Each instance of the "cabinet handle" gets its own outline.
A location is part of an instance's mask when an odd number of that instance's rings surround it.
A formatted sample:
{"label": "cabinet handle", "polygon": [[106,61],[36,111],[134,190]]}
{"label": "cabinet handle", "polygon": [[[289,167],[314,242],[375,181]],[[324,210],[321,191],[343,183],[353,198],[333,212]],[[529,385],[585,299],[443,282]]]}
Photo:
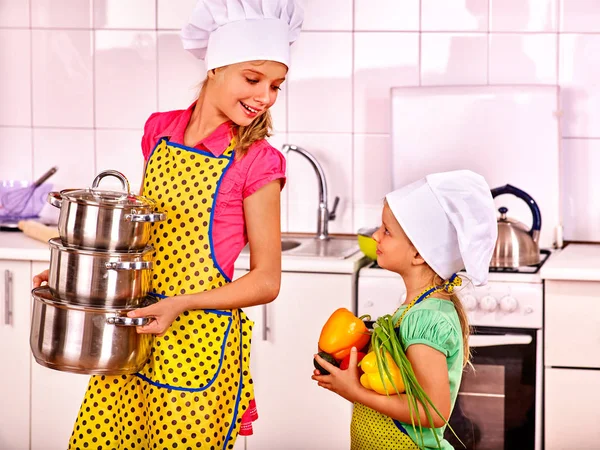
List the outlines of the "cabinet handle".
{"label": "cabinet handle", "polygon": [[13,312],[12,311],[12,274],[10,270],[5,270],[5,325],[11,325]]}
{"label": "cabinet handle", "polygon": [[270,330],[268,326],[267,303],[263,305],[262,318],[263,325],[262,332],[262,340],[267,342],[268,338],[268,333]]}

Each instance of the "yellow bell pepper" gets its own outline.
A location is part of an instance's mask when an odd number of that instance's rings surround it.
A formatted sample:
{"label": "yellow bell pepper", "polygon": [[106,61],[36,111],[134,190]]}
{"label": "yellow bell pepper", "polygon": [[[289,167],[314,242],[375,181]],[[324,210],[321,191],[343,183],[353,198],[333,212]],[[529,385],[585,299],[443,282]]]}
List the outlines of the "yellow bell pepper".
{"label": "yellow bell pepper", "polygon": [[332,355],[336,360],[341,361],[350,353],[352,347],[356,347],[358,351],[365,347],[370,340],[371,336],[362,319],[355,316],[352,312],[345,308],[339,308],[332,314],[323,327],[319,338],[318,345],[321,350]]}
{"label": "yellow bell pepper", "polygon": [[396,393],[396,388],[399,393],[404,392],[405,388],[399,368],[395,363],[391,355],[387,351],[385,354],[388,366],[394,385],[393,385],[388,376],[384,371],[383,375],[383,380],[378,371],[376,356],[375,352],[371,351],[362,360],[360,366],[364,372],[360,378],[361,385],[367,389],[372,390],[382,395]]}

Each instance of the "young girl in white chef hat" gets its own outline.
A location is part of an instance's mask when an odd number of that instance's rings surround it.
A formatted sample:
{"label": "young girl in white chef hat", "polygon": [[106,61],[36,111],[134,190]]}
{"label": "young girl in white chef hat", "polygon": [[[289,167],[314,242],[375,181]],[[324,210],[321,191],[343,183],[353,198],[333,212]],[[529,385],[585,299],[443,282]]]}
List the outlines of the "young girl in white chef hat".
{"label": "young girl in white chef hat", "polygon": [[[155,249],[151,291],[159,302],[131,313],[129,317],[152,317],[150,324],[138,328],[138,332],[154,334],[150,358],[138,374],[118,376],[92,376],[70,442],[70,448],[119,449],[184,448],[232,449],[238,434],[251,434],[256,413],[250,371],[251,323],[240,308],[271,302],[279,293],[281,269],[280,227],[280,192],[285,181],[285,161],[281,153],[266,142],[271,129],[270,109],[274,104],[289,67],[289,48],[299,35],[304,14],[294,0],[199,0],[182,34],[183,46],[206,63],[207,76],[197,100],[185,110],[152,114],[145,125],[142,146],[145,163],[142,195],[155,200],[159,209],[167,214],[167,221],[154,224],[150,243]],[[249,241],[252,265],[248,274],[232,282],[235,259]],[[34,286],[48,279],[47,271],[34,278]]]}
{"label": "young girl in white chef hat", "polygon": [[[406,286],[406,300],[389,319],[391,334],[405,353],[401,360],[407,358],[418,383],[412,387],[428,396],[431,402],[421,401],[424,395],[418,395],[418,411],[410,407],[412,399],[404,393],[398,395],[395,390],[384,396],[364,387],[359,380],[356,349],[352,350],[348,370],[340,370],[316,355],[317,360],[331,375],[322,375],[316,370],[312,377],[320,386],[330,390],[354,403],[351,431],[352,449],[386,450],[428,448],[453,448],[442,436],[457,397],[463,369],[469,359],[469,329],[466,314],[452,289],[461,284],[461,278],[455,274],[463,269],[475,285],[485,284],[497,235],[496,213],[490,189],[483,177],[469,170],[433,174],[387,195],[382,215],[382,226],[372,235],[377,242],[377,262],[383,268],[400,274]],[[431,423],[424,408],[431,414]]]}

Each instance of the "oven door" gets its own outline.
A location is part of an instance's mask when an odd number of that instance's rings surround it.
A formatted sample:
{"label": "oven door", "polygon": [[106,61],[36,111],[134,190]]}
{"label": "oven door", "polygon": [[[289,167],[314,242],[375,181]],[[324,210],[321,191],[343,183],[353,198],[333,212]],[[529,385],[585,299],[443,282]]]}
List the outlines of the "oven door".
{"label": "oven door", "polygon": [[[473,367],[467,366],[463,375],[456,403],[449,423],[467,449],[488,450],[518,449],[523,450],[541,448],[541,351],[541,333],[537,330],[479,327],[474,327],[470,339]],[[448,428],[444,436],[457,449],[465,449]]]}

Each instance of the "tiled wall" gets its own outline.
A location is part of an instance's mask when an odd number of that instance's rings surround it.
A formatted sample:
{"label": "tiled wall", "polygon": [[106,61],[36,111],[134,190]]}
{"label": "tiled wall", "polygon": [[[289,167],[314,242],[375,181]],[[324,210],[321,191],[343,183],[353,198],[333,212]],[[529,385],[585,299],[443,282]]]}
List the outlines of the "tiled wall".
{"label": "tiled wall", "polygon": [[[306,15],[304,30],[293,50],[293,66],[274,111],[276,134],[271,140],[278,148],[287,141],[313,152],[325,168],[331,201],[337,195],[341,197],[337,220],[329,226],[333,232],[353,232],[361,226],[377,224],[383,195],[391,188],[390,166],[389,87],[394,86],[446,84],[561,84],[562,92],[563,165],[563,213],[567,239],[600,241],[600,132],[600,0],[304,0]],[[194,6],[195,0],[0,0],[0,179],[38,176],[51,164],[61,167],[54,180],[61,187],[87,187],[97,172],[108,167],[122,170],[135,186],[140,183],[142,162],[139,146],[142,125],[150,112],[185,107],[193,100],[202,72],[201,65],[181,49],[177,32]],[[289,182],[284,198],[283,227],[290,231],[311,231],[316,228],[317,202],[316,178],[307,162],[296,155],[288,156]]]}

